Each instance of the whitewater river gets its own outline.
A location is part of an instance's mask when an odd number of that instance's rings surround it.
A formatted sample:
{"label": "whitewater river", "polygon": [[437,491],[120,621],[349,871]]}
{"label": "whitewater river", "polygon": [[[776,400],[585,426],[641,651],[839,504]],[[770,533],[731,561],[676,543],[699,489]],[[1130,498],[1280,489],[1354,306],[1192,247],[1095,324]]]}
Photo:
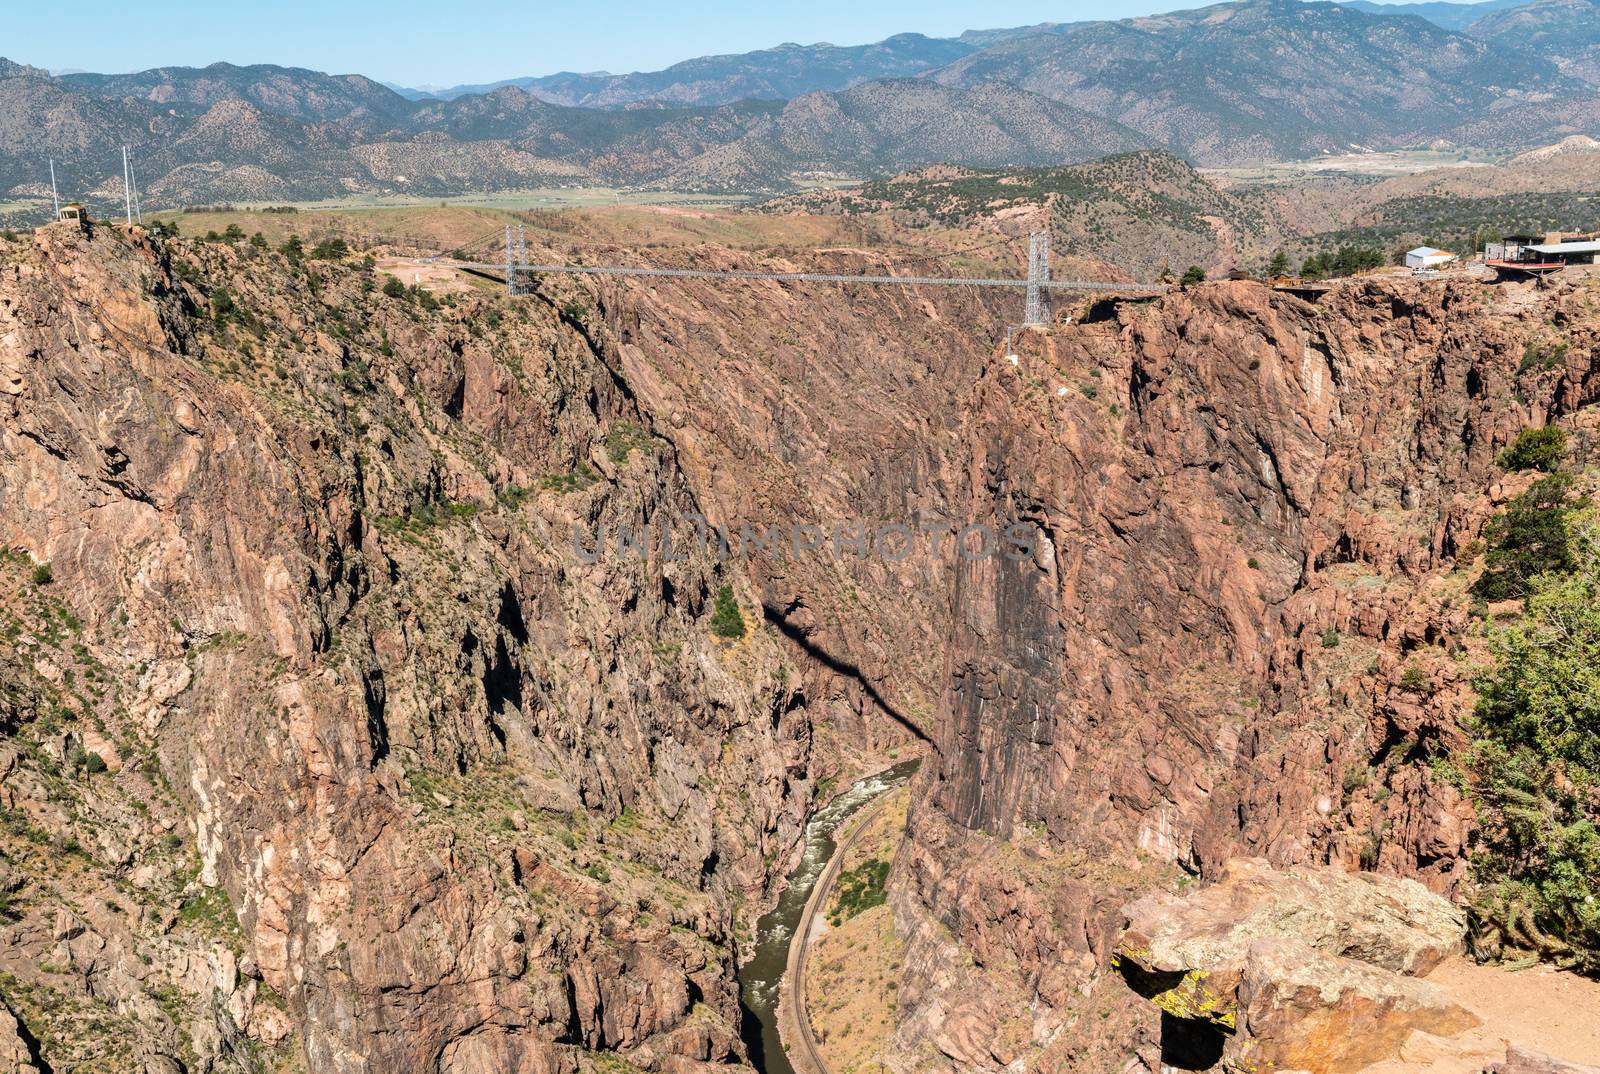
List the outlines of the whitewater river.
{"label": "whitewater river", "polygon": [[795,1074],[781,1043],[777,1018],[779,986],[785,971],[790,941],[817,880],[836,849],[835,834],[852,815],[883,794],[907,782],[921,761],[915,758],[861,780],[837,796],[815,815],[806,828],[803,857],[790,876],[775,908],[758,921],[755,954],[739,971],[744,1022],[743,1033],[754,1068],[767,1074]]}

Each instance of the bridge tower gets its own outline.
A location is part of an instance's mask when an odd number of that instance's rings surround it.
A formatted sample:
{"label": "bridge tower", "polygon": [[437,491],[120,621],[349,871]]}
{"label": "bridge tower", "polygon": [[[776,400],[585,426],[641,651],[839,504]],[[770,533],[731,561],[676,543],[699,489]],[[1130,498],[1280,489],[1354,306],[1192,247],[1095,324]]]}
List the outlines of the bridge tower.
{"label": "bridge tower", "polygon": [[506,261],[505,271],[508,294],[515,295],[528,293],[528,286],[522,267],[527,264],[526,225],[507,225],[505,229]]}
{"label": "bridge tower", "polygon": [[1024,322],[1024,327],[1041,327],[1047,325],[1049,314],[1044,286],[1050,279],[1050,232],[1046,230],[1030,233],[1029,261]]}

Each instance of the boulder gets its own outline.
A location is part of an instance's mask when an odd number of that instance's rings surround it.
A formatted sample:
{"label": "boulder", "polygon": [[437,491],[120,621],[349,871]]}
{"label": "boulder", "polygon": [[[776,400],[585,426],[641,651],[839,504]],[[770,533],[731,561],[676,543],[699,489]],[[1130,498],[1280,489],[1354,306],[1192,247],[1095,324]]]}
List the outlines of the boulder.
{"label": "boulder", "polygon": [[1395,1055],[1414,1030],[1447,1037],[1477,1025],[1477,1018],[1417,976],[1461,949],[1466,922],[1458,910],[1414,881],[1322,868],[1277,869],[1255,859],[1230,862],[1217,883],[1185,897],[1163,892],[1125,907],[1127,922],[1113,961],[1131,987],[1164,1011],[1164,1046],[1173,1062],[1219,1063],[1226,1071],[1297,1070],[1320,1074],[1352,1071]]}
{"label": "boulder", "polygon": [[1445,959],[1463,951],[1466,926],[1464,913],[1414,880],[1328,868],[1297,867],[1277,870],[1262,859],[1230,860],[1215,884],[1183,897],[1162,892],[1126,906],[1127,936],[1149,950],[1154,965],[1235,963],[1256,939],[1283,938],[1300,940],[1319,951],[1346,957],[1404,974],[1425,975]]}
{"label": "boulder", "polygon": [[1223,1049],[1224,1063],[1239,1071],[1302,1070],[1315,1074],[1354,1071],[1396,1055],[1414,1031],[1449,1037],[1474,1027],[1479,1020],[1427,982],[1350,958],[1327,955],[1297,940],[1267,939],[1251,944],[1238,991],[1238,1028]]}

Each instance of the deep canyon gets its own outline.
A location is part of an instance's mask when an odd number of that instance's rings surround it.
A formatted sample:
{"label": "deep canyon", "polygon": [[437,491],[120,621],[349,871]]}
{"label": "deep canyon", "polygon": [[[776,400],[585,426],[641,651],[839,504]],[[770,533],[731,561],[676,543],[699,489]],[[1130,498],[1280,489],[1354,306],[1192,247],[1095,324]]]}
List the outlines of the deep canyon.
{"label": "deep canyon", "polygon": [[[1533,478],[1496,469],[1494,457],[1526,427],[1567,422],[1587,452],[1600,366],[1600,291],[1592,280],[1497,288],[1466,280],[1345,280],[1315,303],[1246,280],[1205,284],[1147,300],[1062,304],[1051,328],[1020,334],[1007,361],[1005,300],[969,291],[764,282],[540,279],[531,295],[394,293],[360,260],[308,261],[253,247],[58,223],[0,249],[0,730],[1,1052],[21,1070],[291,1071],[339,1074],[721,1070],[747,1062],[736,974],[819,805],[859,775],[923,754],[889,900],[907,949],[889,1065],[903,1071],[1161,1069],[1162,1018],[1109,968],[1125,902],[1215,876],[1237,856],[1411,876],[1446,897],[1461,885],[1473,810],[1430,763],[1459,745],[1471,700],[1472,550],[1487,519]],[[595,558],[573,534],[694,532],[700,518],[730,531],[904,525],[924,539],[903,559],[833,546],[722,555],[715,539]],[[966,555],[956,538],[966,525],[1027,531],[1031,556]],[[880,266],[872,249],[842,248],[769,264],[852,274]],[[724,637],[709,628],[725,586],[745,627]],[[752,255],[705,245],[695,256],[710,267],[753,268]],[[1560,361],[1529,365],[1528,347],[1560,338]]]}

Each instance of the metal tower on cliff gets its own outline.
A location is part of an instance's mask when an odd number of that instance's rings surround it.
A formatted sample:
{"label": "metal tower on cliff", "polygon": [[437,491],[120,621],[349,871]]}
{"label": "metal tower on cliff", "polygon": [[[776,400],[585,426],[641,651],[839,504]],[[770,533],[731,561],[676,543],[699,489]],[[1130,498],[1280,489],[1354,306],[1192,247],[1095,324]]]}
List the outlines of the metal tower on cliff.
{"label": "metal tower on cliff", "polygon": [[1030,234],[1029,263],[1024,321],[1024,326],[1045,326],[1048,322],[1048,310],[1045,298],[1045,290],[1050,280],[1050,232],[1046,230]]}

